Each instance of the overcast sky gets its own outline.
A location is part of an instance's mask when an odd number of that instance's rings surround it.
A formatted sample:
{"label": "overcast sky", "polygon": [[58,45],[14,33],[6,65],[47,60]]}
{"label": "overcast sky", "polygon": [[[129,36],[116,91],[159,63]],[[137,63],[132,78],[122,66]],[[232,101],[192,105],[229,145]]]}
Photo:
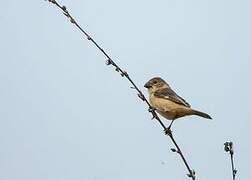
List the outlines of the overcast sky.
{"label": "overcast sky", "polygon": [[[37,1],[31,0],[23,1],[10,0],[1,2],[0,20],[1,24],[0,33],[0,146],[0,180],[119,180],[186,179],[187,170],[178,155],[169,151],[173,146],[169,138],[164,135],[162,129],[156,121],[151,121],[151,115],[147,111],[147,107],[137,96],[136,92],[130,88],[130,84],[110,67],[105,65],[105,58],[60,12],[56,7],[43,0]],[[138,86],[147,94],[143,86],[146,81],[155,76],[159,76],[166,80],[174,90],[195,108],[206,112],[213,117],[213,121],[193,116],[180,119],[174,123],[173,132],[189,163],[196,172],[197,179],[206,180],[216,179],[231,180],[231,169],[229,156],[223,149],[224,142],[230,140],[234,142],[236,168],[238,169],[237,179],[246,180],[250,179],[250,154],[251,144],[250,140],[251,112],[250,106],[251,96],[250,72],[251,64],[251,22],[251,2],[247,0],[151,0],[128,0],[124,1],[114,0],[78,0],[62,1],[82,26],[111,56],[121,67],[127,71]],[[164,121],[168,125],[169,121]]]}

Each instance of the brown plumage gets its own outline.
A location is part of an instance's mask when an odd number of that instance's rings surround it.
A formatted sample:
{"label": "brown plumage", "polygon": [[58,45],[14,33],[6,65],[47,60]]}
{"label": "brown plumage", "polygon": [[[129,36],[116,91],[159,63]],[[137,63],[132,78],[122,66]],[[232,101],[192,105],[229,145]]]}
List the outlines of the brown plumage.
{"label": "brown plumage", "polygon": [[172,121],[179,118],[190,115],[197,115],[208,119],[212,119],[209,115],[203,112],[192,109],[190,105],[181,97],[175,93],[165,81],[159,77],[155,77],[150,80],[146,83],[144,87],[148,88],[150,104],[154,108],[155,108],[158,113],[167,119]]}

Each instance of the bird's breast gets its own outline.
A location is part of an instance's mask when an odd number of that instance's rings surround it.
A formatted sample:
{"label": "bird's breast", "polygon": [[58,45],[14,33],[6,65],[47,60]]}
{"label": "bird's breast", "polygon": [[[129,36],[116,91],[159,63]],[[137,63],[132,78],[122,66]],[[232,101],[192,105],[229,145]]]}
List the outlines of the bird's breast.
{"label": "bird's breast", "polygon": [[150,94],[149,100],[152,107],[156,109],[159,114],[167,119],[172,120],[173,120],[179,117],[180,115],[178,114],[182,113],[186,113],[188,108],[187,108],[184,106],[174,102],[168,99],[156,97],[153,93],[151,96]]}
{"label": "bird's breast", "polygon": [[174,109],[176,105],[171,101],[164,99],[153,96],[155,95],[150,95],[150,98],[149,98],[151,106],[156,109],[156,110],[159,114],[167,119],[172,120],[174,119],[176,115],[175,111],[172,110]]}

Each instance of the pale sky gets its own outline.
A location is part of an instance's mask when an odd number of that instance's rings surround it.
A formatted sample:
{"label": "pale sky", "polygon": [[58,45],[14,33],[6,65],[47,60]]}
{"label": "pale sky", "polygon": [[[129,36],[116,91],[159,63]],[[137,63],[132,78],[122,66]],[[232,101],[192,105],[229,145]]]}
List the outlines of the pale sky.
{"label": "pale sky", "polygon": [[[31,0],[23,1],[10,0],[1,2],[0,20],[1,24],[0,33],[0,84],[0,180],[119,180],[186,179],[186,169],[179,156],[169,150],[173,147],[169,138],[163,135],[163,131],[156,121],[151,121],[151,114],[147,112],[147,106],[137,98],[136,92],[130,88],[130,84],[116,73],[110,66],[106,66],[104,56],[68,21],[56,7],[43,0],[37,1]],[[195,108],[206,112],[213,117],[213,122],[193,116],[180,119],[174,123],[173,132],[189,163],[196,172],[197,179],[206,180],[216,179],[231,180],[230,156],[223,150],[224,142],[230,140],[234,142],[235,156],[235,164],[238,171],[236,180],[248,180],[250,170],[250,129],[251,112],[250,107],[251,47],[250,0],[214,0],[157,0],[153,1],[139,0],[120,1],[116,0],[78,0],[62,1],[80,24],[111,56],[121,67],[127,71],[135,82],[145,94],[144,83],[154,76],[159,76],[166,80],[174,90]],[[169,121],[163,120],[168,126]]]}

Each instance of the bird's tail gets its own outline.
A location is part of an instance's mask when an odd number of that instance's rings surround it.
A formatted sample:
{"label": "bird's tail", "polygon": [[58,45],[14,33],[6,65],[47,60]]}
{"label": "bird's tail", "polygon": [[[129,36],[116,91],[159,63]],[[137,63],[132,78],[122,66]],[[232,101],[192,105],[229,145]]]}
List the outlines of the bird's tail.
{"label": "bird's tail", "polygon": [[211,116],[203,112],[195,110],[192,110],[192,114],[195,115],[197,115],[208,119],[212,119]]}

